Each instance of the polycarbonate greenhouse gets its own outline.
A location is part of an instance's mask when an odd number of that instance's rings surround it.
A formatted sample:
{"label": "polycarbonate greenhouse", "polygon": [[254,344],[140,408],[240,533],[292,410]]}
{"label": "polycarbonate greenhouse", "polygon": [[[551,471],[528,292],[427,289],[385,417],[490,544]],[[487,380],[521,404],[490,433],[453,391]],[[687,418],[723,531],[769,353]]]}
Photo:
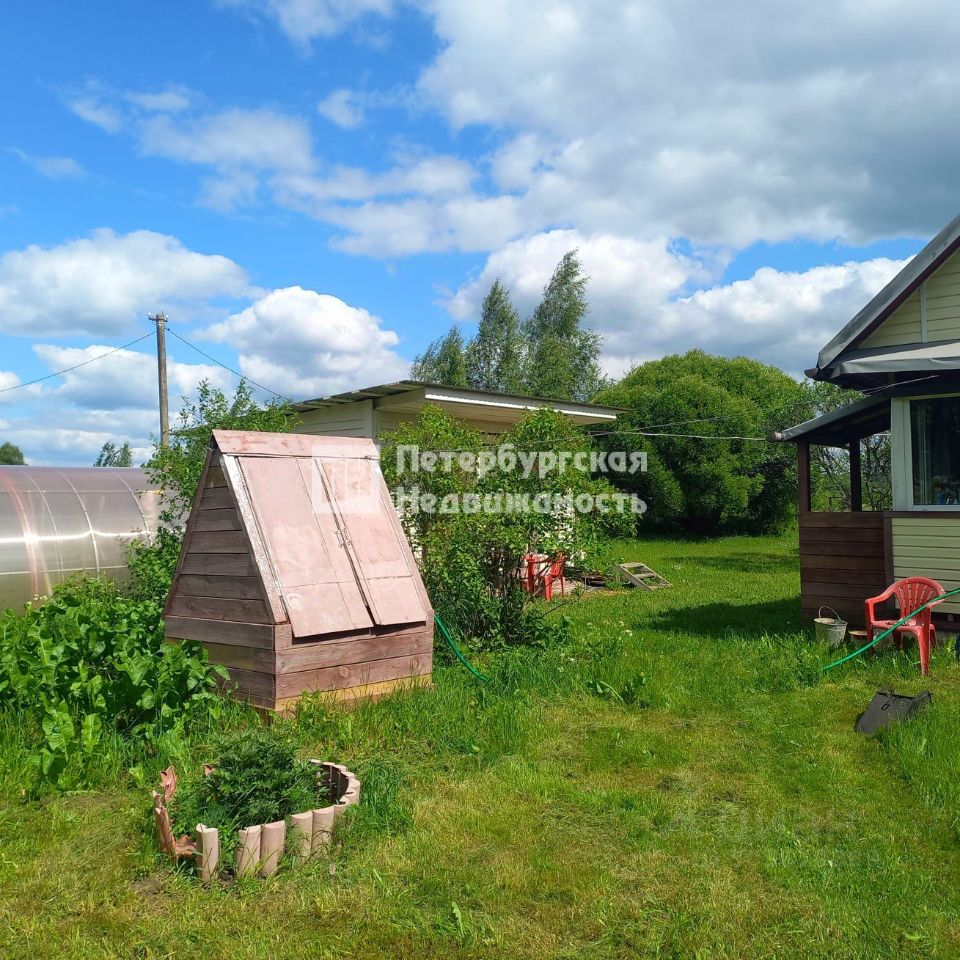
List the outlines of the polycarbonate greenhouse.
{"label": "polycarbonate greenhouse", "polygon": [[133,540],[151,536],[157,528],[159,494],[152,488],[144,472],[137,468],[67,468],[19,466],[0,466],[0,608],[18,608],[35,597],[47,595],[55,584],[75,573],[104,574],[121,580],[126,576],[126,554]]}

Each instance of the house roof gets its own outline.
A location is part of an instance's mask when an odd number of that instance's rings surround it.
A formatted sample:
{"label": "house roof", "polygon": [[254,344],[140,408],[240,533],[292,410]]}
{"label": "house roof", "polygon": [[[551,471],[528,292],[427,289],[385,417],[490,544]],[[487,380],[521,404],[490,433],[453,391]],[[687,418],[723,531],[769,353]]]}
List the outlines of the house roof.
{"label": "house roof", "polygon": [[960,387],[960,379],[956,376],[940,376],[934,373],[876,389],[864,396],[850,403],[792,427],[772,433],[770,440],[788,442],[802,441],[825,446],[845,446],[851,441],[889,430],[891,417],[891,399],[895,397],[928,396],[956,393]]}
{"label": "house roof", "polygon": [[810,378],[820,380],[831,380],[837,375],[836,362],[845,352],[874,330],[885,320],[950,256],[960,248],[960,216],[957,216],[942,230],[861,310],[821,350],[815,367],[805,371]]}
{"label": "house roof", "polygon": [[852,441],[890,429],[890,391],[881,390],[802,423],[773,434],[771,440],[786,442],[796,442],[801,441],[828,446],[843,446]]}
{"label": "house roof", "polygon": [[600,423],[614,420],[623,408],[549,398],[485,391],[461,387],[450,387],[413,380],[402,380],[393,383],[373,386],[296,403],[293,408],[299,412],[374,399],[379,404],[389,402],[391,409],[404,410],[404,396],[409,394],[410,410],[414,410],[420,405],[431,402],[473,413],[494,413],[498,411],[526,411],[545,408],[564,413],[581,423]]}
{"label": "house roof", "polygon": [[872,375],[880,381],[884,380],[888,374],[905,372],[920,373],[926,372],[935,373],[960,369],[960,340],[955,340],[848,350],[839,355],[830,367],[831,379],[837,380],[852,376],[862,377]]}

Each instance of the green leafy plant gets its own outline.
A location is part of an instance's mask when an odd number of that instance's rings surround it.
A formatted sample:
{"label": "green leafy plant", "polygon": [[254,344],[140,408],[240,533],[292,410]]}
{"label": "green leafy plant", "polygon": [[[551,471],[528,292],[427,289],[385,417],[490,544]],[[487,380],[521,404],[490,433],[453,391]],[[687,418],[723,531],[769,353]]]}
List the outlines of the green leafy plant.
{"label": "green leafy plant", "polygon": [[200,714],[207,718],[217,707],[214,672],[201,645],[189,641],[175,646],[164,641],[159,605],[126,596],[114,582],[103,579],[76,578],[57,586],[48,602],[19,614],[9,610],[0,614],[0,703],[18,709],[36,745],[35,770],[38,780],[63,786],[84,785],[84,768],[107,734],[116,732],[154,747],[165,734],[180,732]]}
{"label": "green leafy plant", "polygon": [[186,399],[171,433],[169,447],[156,442],[151,458],[143,466],[151,481],[162,491],[164,507],[161,513],[158,534],[151,543],[135,542],[128,561],[133,577],[133,591],[136,596],[162,601],[168,592],[179,554],[184,520],[192,505],[203,470],[213,430],[218,429],[275,432],[288,432],[299,422],[288,404],[276,399],[262,407],[256,402],[251,388],[242,380],[232,398],[203,380],[199,385],[196,402]]}
{"label": "green leafy plant", "polygon": [[198,772],[182,780],[175,795],[171,812],[175,833],[190,833],[200,822],[226,832],[226,842],[242,827],[277,821],[297,813],[333,802],[318,786],[315,765],[297,757],[297,743],[289,733],[266,727],[251,727],[224,737],[214,746],[212,768],[207,774]]}
{"label": "green leafy plant", "polygon": [[594,677],[588,678],[586,686],[589,693],[599,698],[612,700],[627,706],[633,706],[643,709],[649,707],[650,702],[644,695],[647,679],[644,674],[640,673],[629,677],[617,687],[608,681]]}

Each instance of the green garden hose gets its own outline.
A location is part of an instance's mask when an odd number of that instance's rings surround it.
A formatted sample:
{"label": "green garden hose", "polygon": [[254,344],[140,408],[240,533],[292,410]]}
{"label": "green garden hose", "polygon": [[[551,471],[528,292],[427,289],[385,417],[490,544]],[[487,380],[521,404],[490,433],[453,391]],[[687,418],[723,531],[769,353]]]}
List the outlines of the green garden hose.
{"label": "green garden hose", "polygon": [[821,668],[824,673],[858,656],[878,643],[925,609],[942,601],[951,596],[960,594],[960,588],[955,588],[940,595],[928,601],[884,631],[868,643],[857,650]]}
{"label": "green garden hose", "polygon": [[435,613],[434,619],[441,632],[456,656],[467,669],[470,673],[483,682],[488,682],[488,677],[480,672],[466,659],[446,627]]}

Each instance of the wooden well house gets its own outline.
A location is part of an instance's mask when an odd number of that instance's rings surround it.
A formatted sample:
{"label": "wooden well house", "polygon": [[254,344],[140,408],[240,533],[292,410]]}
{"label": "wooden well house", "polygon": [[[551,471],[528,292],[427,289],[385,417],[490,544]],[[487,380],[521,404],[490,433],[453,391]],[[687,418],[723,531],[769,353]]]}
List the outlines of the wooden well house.
{"label": "wooden well house", "polygon": [[165,611],[165,636],[171,640],[194,639],[203,642],[213,662],[226,666],[234,693],[262,707],[283,710],[309,691],[347,698],[382,695],[397,687],[428,683],[432,667],[433,613],[418,570],[380,470],[378,450],[370,439],[214,430]]}

